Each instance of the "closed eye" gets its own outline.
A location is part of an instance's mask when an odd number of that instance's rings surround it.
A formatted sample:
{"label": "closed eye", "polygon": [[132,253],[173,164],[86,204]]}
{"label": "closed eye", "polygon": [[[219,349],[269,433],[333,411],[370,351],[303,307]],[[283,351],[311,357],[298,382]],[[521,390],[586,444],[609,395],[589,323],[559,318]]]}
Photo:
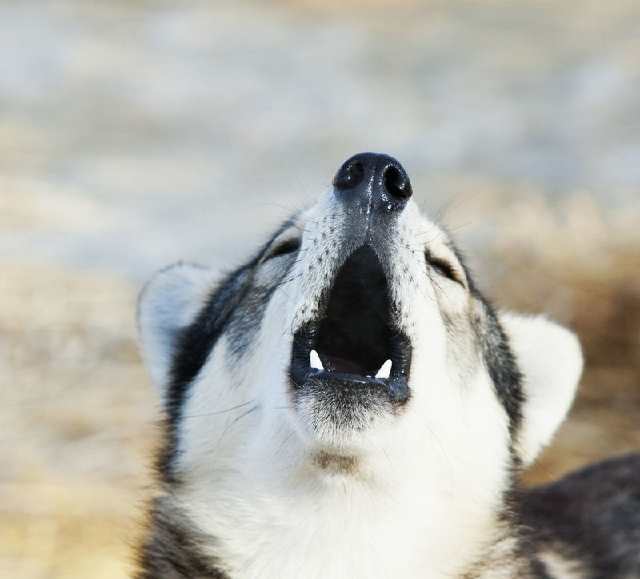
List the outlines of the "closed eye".
{"label": "closed eye", "polygon": [[465,287],[464,281],[461,278],[458,271],[451,265],[451,263],[444,259],[433,255],[429,250],[425,250],[425,258],[428,266],[434,270],[439,274]]}
{"label": "closed eye", "polygon": [[296,238],[291,238],[281,242],[274,246],[270,252],[265,259],[265,261],[274,258],[296,252],[300,246],[300,239]]}

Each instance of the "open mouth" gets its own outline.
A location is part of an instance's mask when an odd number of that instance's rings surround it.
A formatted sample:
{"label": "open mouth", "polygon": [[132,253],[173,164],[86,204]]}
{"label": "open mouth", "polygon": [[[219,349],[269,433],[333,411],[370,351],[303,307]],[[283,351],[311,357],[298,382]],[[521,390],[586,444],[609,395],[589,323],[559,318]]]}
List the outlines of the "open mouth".
{"label": "open mouth", "polygon": [[378,256],[370,246],[365,245],[354,252],[340,268],[332,286],[320,305],[318,318],[308,323],[297,331],[294,337],[291,366],[291,378],[295,388],[301,388],[311,383],[316,387],[323,385],[328,388],[337,386],[359,388],[369,386],[385,392],[390,402],[403,403],[409,398],[408,377],[411,359],[411,346],[408,338],[396,329],[387,280]]}

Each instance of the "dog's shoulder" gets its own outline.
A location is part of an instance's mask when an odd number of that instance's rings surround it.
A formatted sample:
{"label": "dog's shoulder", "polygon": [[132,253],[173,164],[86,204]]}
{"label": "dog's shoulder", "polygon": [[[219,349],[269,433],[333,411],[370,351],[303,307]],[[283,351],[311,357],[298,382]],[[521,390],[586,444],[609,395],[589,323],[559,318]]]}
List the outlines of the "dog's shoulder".
{"label": "dog's shoulder", "polygon": [[520,511],[525,528],[529,529],[530,537],[541,558],[549,561],[549,565],[564,565],[573,569],[575,574],[566,576],[581,577],[580,569],[588,569],[588,577],[595,579],[640,577],[640,454],[630,454],[607,460],[578,470],[551,484],[534,488],[523,493],[520,502]]}

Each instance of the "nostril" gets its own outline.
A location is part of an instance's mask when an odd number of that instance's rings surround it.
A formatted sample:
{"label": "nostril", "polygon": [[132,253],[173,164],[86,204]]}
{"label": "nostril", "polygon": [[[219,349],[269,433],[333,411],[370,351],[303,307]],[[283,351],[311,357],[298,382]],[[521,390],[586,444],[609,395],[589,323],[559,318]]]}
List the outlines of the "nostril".
{"label": "nostril", "polygon": [[364,177],[364,168],[362,162],[358,160],[351,160],[344,164],[337,173],[334,179],[334,186],[338,189],[350,189],[355,187],[361,183]]}
{"label": "nostril", "polygon": [[410,181],[407,175],[402,171],[393,165],[388,165],[383,172],[383,179],[384,187],[390,195],[397,198],[404,199],[408,199],[412,194],[412,190]]}

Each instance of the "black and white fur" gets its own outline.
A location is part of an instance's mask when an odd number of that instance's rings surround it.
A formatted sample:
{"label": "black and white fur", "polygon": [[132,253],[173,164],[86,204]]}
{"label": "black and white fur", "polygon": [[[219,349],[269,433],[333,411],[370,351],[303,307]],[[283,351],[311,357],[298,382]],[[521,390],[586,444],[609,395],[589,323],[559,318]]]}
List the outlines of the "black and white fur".
{"label": "black and white fur", "polygon": [[[332,188],[312,207],[290,218],[247,263],[221,280],[207,269],[182,263],[162,271],[146,286],[140,300],[139,321],[143,354],[166,411],[165,443],[157,463],[163,491],[151,508],[149,533],[140,553],[139,579],[363,579],[640,578],[640,457],[631,457],[597,465],[548,487],[525,491],[518,486],[518,471],[530,464],[552,437],[570,407],[582,369],[581,349],[575,335],[545,318],[494,310],[479,292],[446,231],[422,215],[412,200],[372,244],[388,287],[388,303],[395,326],[411,346],[406,391],[399,402],[375,385],[359,390],[338,386],[295,387],[291,373],[295,335],[325,311],[337,277],[363,240],[351,234],[351,210],[337,200]],[[365,289],[359,295],[374,307],[388,307]]]}

